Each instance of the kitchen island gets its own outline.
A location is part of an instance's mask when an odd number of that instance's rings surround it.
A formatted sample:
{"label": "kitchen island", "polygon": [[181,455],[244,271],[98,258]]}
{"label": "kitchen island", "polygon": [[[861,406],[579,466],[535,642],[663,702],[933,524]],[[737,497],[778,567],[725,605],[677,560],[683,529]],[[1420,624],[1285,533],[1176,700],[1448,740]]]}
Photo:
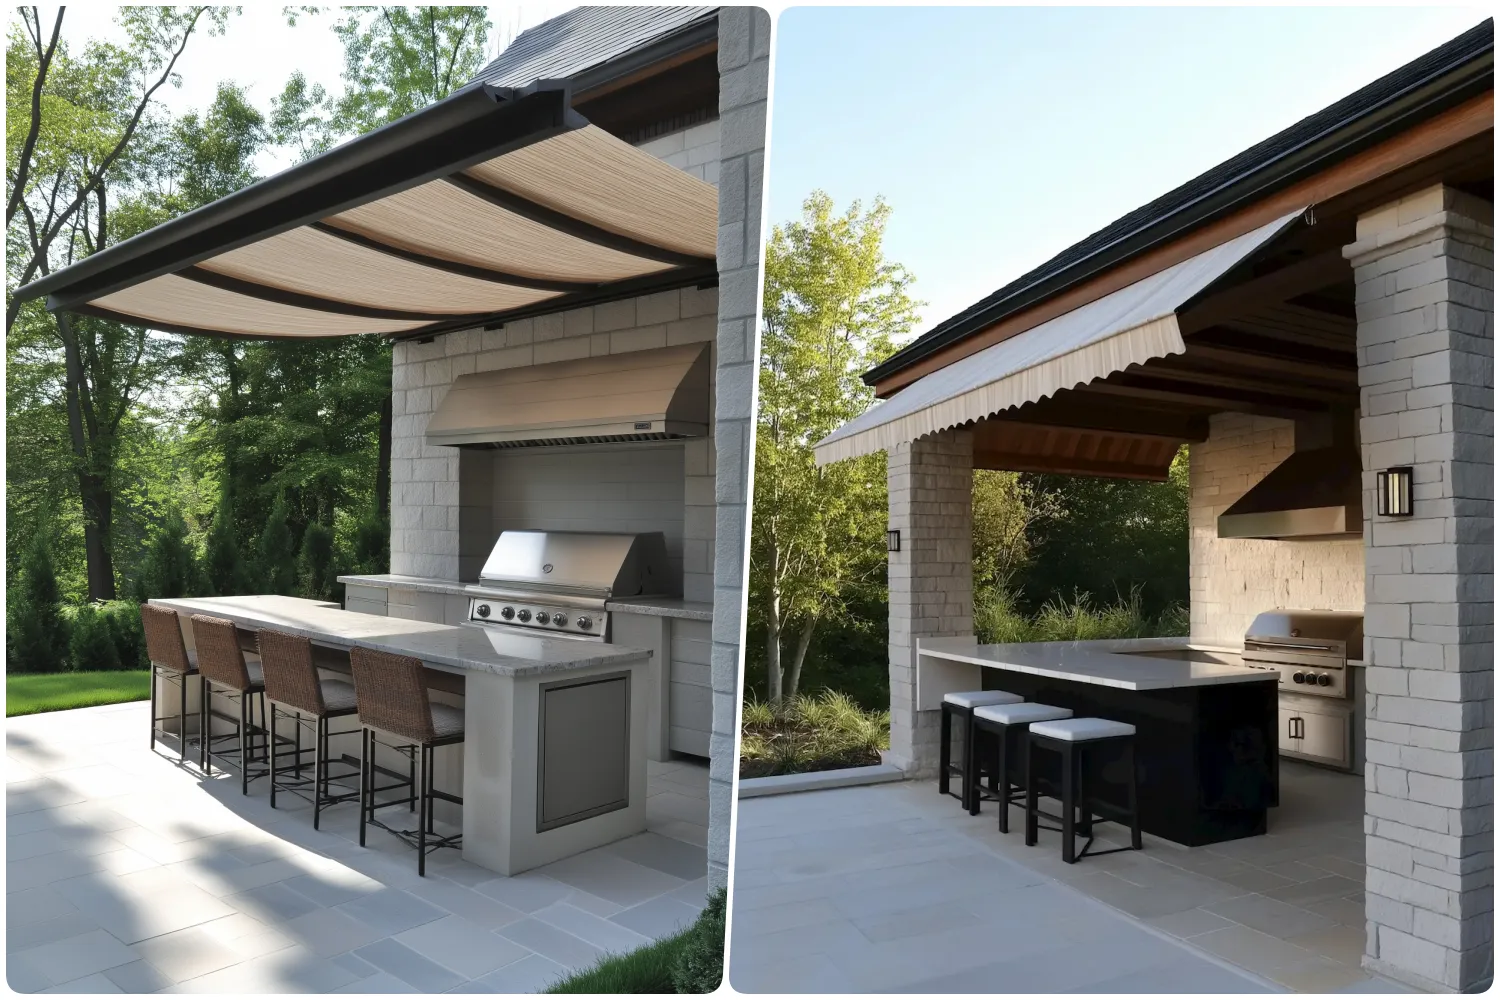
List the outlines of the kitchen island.
{"label": "kitchen island", "polygon": [[[262,595],[245,597],[157,599],[150,602],[179,612],[188,648],[194,648],[190,615],[205,614],[229,619],[248,634],[265,627],[304,636],[313,642],[320,669],[335,673],[347,670],[347,650],[356,645],[419,658],[433,674],[433,699],[463,704],[466,740],[438,763],[438,785],[462,795],[463,858],[504,875],[512,875],[646,830],[646,740],[648,652],[612,644],[509,634],[490,630],[366,614],[290,597]],[[356,737],[344,737],[346,749],[357,746]]]}
{"label": "kitchen island", "polygon": [[[1166,638],[981,645],[971,636],[917,640],[917,706],[923,710],[937,710],[948,692],[984,689],[1007,690],[1029,701],[1071,709],[1077,717],[1092,716],[1130,723],[1136,727],[1136,761],[1142,829],[1147,833],[1189,847],[1265,834],[1267,810],[1278,801],[1277,707],[1278,674],[1240,665],[1237,645]],[[1116,761],[1091,761],[1088,784],[1112,801],[1123,802],[1123,776]],[[1012,778],[1020,780],[1018,761]]]}

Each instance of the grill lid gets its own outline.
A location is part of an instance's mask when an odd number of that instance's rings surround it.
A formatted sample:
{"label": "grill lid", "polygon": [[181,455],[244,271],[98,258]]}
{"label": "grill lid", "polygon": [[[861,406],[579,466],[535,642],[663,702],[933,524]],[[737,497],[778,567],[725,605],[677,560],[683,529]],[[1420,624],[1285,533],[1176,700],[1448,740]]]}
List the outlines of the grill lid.
{"label": "grill lid", "polygon": [[480,574],[481,583],[505,584],[518,587],[568,591],[613,598],[665,592],[669,581],[664,533],[654,532],[636,534],[521,530],[502,531]]}
{"label": "grill lid", "polygon": [[1305,645],[1311,648],[1339,644],[1348,656],[1351,650],[1355,656],[1363,654],[1363,614],[1356,612],[1343,612],[1323,610],[1295,610],[1279,609],[1260,613],[1253,621],[1246,635],[1246,645],[1257,642],[1272,643],[1280,645]]}

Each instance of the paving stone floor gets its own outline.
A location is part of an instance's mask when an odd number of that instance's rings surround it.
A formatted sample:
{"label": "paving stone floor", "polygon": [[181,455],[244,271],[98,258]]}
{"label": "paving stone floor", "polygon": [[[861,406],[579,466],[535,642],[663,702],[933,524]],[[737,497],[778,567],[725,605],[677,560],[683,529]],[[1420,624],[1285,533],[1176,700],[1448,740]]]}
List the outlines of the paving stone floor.
{"label": "paving stone floor", "polygon": [[430,855],[427,879],[417,878],[414,851],[387,834],[371,830],[368,849],[357,846],[357,810],[349,803],[324,812],[321,831],[312,830],[309,805],[289,797],[270,810],[263,783],[241,798],[236,776],[204,780],[194,764],[182,768],[166,745],[147,751],[147,706],[137,703],[7,719],[7,979],[16,992],[211,992],[224,993],[533,992],[608,952],[627,951],[686,925],[701,911],[706,890],[707,767],[693,761],[650,764],[647,833],[508,879],[463,861],[455,850]]}
{"label": "paving stone floor", "polygon": [[[936,792],[936,782],[907,782],[742,800],[738,807],[729,980],[743,992],[1407,992],[1359,969],[1363,938],[1362,779],[1284,760],[1281,807],[1272,811],[1268,835],[1191,851],[1148,838],[1144,850],[1062,863],[1057,833],[1042,832],[1038,847],[1023,846],[1020,810],[1012,809],[1010,835],[998,834],[993,802],[976,818]],[[1105,825],[1098,828],[1100,849],[1126,842]]]}

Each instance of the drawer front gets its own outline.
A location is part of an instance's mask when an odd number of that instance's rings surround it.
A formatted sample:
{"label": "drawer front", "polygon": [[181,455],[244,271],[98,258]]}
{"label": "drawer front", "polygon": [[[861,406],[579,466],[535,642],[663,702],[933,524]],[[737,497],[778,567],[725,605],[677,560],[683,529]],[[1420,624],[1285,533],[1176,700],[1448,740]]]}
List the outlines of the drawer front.
{"label": "drawer front", "polygon": [[1350,763],[1349,717],[1345,714],[1333,715],[1301,713],[1302,734],[1300,752],[1305,755],[1345,767]]}

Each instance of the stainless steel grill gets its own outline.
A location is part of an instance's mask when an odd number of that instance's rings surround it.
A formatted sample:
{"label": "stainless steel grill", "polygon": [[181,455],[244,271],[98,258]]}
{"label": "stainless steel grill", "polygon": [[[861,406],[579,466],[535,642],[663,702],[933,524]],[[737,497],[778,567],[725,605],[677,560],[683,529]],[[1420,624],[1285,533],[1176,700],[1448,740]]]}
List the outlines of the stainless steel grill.
{"label": "stainless steel grill", "polygon": [[500,535],[480,574],[479,583],[469,587],[469,623],[492,629],[527,635],[542,634],[584,640],[607,641],[610,637],[608,599],[666,592],[670,584],[664,534],[657,532],[639,534],[543,531],[504,531]]}
{"label": "stainless steel grill", "polygon": [[1246,635],[1243,656],[1244,666],[1278,671],[1282,689],[1305,695],[1340,699],[1349,697],[1352,691],[1348,676],[1347,660],[1363,656],[1363,615],[1351,612],[1275,610],[1257,615]]}

